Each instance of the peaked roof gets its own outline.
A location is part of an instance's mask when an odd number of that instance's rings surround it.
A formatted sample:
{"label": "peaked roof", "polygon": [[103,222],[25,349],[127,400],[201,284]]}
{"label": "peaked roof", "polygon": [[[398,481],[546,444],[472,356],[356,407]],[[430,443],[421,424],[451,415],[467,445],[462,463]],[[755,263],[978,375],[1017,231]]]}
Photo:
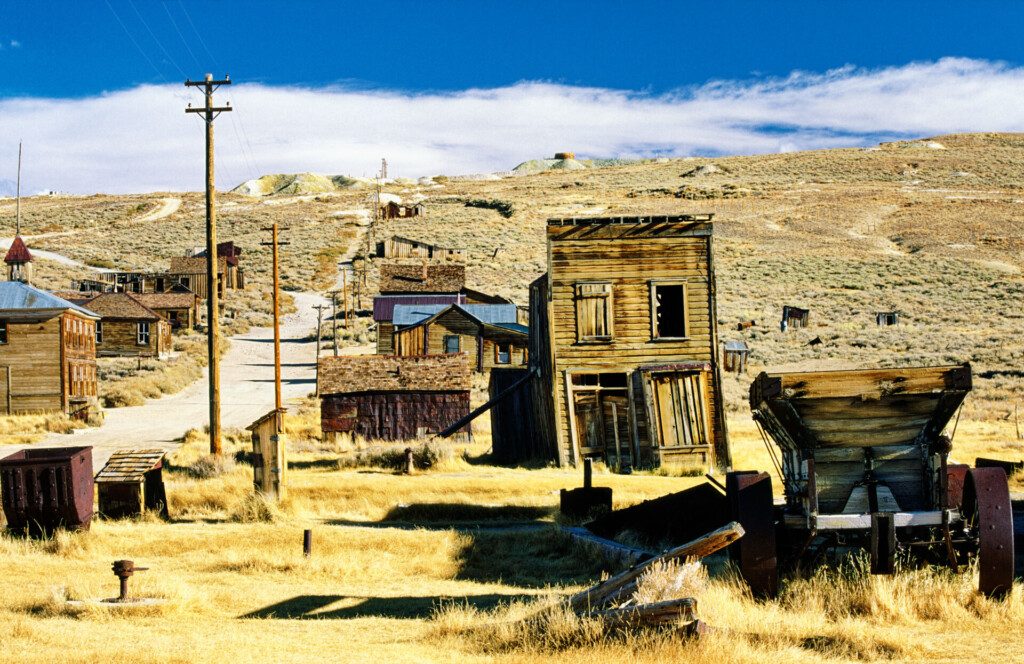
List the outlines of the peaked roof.
{"label": "peaked roof", "polygon": [[98,315],[78,305],[30,285],[15,281],[2,281],[0,285],[0,310],[7,319],[21,314],[30,315],[34,313],[42,315],[47,314],[55,315],[65,310],[71,310],[90,319],[99,319]]}
{"label": "peaked roof", "polygon": [[30,252],[22,239],[20,235],[15,237],[4,259],[6,264],[29,262],[33,260]]}
{"label": "peaked roof", "polygon": [[149,321],[160,320],[160,316],[137,300],[132,294],[121,292],[111,292],[109,293],[101,293],[87,303],[86,307],[100,316],[104,319],[115,319]]}
{"label": "peaked roof", "polygon": [[173,292],[169,291],[164,293],[155,293],[131,294],[133,298],[146,307],[153,309],[175,309],[190,308],[194,306],[197,298],[193,292]]}
{"label": "peaked roof", "polygon": [[319,372],[319,385],[321,395],[373,392],[416,391],[436,392],[441,391],[468,391],[471,387],[471,377],[468,354],[460,354],[417,356],[410,357],[387,355],[326,356],[320,359]]}
{"label": "peaked roof", "polygon": [[510,304],[437,304],[419,305],[397,304],[394,308],[392,321],[396,327],[414,325],[425,321],[449,309],[457,309],[467,314],[478,323],[485,324],[518,323],[517,306]]}

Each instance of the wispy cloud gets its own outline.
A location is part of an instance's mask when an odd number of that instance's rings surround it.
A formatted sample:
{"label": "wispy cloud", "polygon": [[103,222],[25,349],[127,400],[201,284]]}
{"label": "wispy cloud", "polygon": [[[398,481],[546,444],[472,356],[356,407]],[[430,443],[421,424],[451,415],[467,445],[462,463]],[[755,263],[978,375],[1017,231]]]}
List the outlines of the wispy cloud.
{"label": "wispy cloud", "polygon": [[[950,58],[876,70],[848,67],[823,73],[796,72],[784,78],[718,82],[661,95],[530,82],[494,89],[475,89],[446,93],[414,93],[343,88],[272,87],[245,83],[220,89],[218,101],[231,101],[238,112],[221,115],[216,124],[219,186],[230,186],[261,173],[306,171],[369,175],[385,155],[392,174],[408,176],[483,172],[508,169],[518,162],[568,149],[589,157],[684,156],[694,154],[755,153],[873,144],[884,139],[965,131],[1024,131],[1024,69],[990,61]],[[201,121],[183,112],[186,101],[201,102],[180,86],[144,86],[85,99],[0,99],[0,177],[13,172],[17,137],[24,136],[26,148],[25,176],[31,190],[49,188],[84,193],[200,189],[203,181]]]}
{"label": "wispy cloud", "polygon": [[21,46],[21,42],[17,40],[10,40],[8,45],[12,48],[20,48]]}

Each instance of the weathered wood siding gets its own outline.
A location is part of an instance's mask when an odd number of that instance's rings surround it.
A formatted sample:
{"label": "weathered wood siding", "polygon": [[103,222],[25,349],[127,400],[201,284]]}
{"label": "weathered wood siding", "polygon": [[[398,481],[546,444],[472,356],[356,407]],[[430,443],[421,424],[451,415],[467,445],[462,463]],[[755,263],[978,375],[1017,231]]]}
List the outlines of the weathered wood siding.
{"label": "weathered wood siding", "polygon": [[73,312],[69,311],[61,315],[59,353],[61,359],[62,391],[62,409],[71,414],[84,413],[96,405],[98,392],[95,335],[95,321],[83,317]]}
{"label": "weathered wood siding", "polygon": [[[711,260],[711,226],[705,223],[645,224],[618,223],[606,225],[549,225],[549,309],[547,317],[549,340],[554,358],[551,382],[560,457],[576,462],[573,439],[580,440],[570,420],[571,406],[566,397],[567,371],[628,373],[646,366],[685,363],[707,363],[708,405],[715,449],[727,451],[723,418],[719,412],[720,388],[717,367],[717,338]],[[685,283],[686,338],[656,338],[653,329],[652,282]],[[582,284],[609,284],[609,339],[599,341],[581,340],[577,322],[577,285]],[[656,464],[662,461],[653,433],[650,388],[643,377],[630,377],[633,408],[630,433],[642,463],[645,458]]]}
{"label": "weathered wood siding", "polygon": [[149,343],[141,345],[137,343],[138,337],[138,322],[130,320],[118,320],[104,319],[102,323],[102,341],[96,344],[96,354],[102,356],[128,356],[159,357],[165,356],[170,352],[172,344],[170,323],[164,320],[155,321],[150,323]]}
{"label": "weathered wood siding", "polygon": [[[552,452],[543,433],[544,426],[541,419],[535,416],[535,400],[533,394],[537,384],[533,381],[528,381],[519,388],[494,406],[490,411],[492,438],[492,448],[495,458],[501,463],[511,464],[534,460],[548,460]],[[490,374],[489,395],[492,399],[522,378],[527,370],[519,368],[493,370]]]}
{"label": "weathered wood siding", "polygon": [[[446,354],[445,337],[458,335],[460,352],[469,354],[472,367],[477,371],[488,371],[496,367],[513,367],[525,365],[527,340],[523,335],[507,334],[482,328],[478,323],[456,310],[451,310],[430,322],[394,332],[393,354],[405,356]],[[510,343],[510,362],[499,364],[497,360],[497,343]]]}
{"label": "weathered wood siding", "polygon": [[18,413],[62,410],[65,405],[62,379],[61,320],[59,316],[46,321],[26,323],[8,322],[8,343],[0,346],[0,405],[5,412]]}
{"label": "weathered wood siding", "polygon": [[[387,441],[413,439],[425,433],[437,433],[470,413],[470,391],[455,392],[374,392],[347,394],[323,395],[321,405],[322,430],[325,434],[344,433],[367,440],[383,440]],[[469,432],[468,424],[464,431]]]}
{"label": "weathered wood siding", "polygon": [[462,258],[463,250],[442,247],[399,237],[391,237],[382,242],[383,258],[422,258],[444,260],[458,260]]}
{"label": "weathered wood siding", "polygon": [[390,355],[395,353],[394,348],[394,325],[389,321],[380,321],[377,325],[377,354],[386,355]]}

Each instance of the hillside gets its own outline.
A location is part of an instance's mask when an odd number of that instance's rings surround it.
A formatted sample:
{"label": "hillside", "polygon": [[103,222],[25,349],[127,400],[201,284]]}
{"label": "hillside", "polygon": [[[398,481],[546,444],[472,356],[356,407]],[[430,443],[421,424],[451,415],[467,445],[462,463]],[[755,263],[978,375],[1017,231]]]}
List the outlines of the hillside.
{"label": "hillside", "polygon": [[[1024,398],[1024,348],[1018,332],[1024,317],[1024,234],[1023,134],[975,134],[884,144],[878,147],[707,159],[654,160],[631,163],[595,162],[582,169],[550,169],[527,175],[497,179],[429,178],[386,183],[383,192],[401,197],[426,196],[426,217],[385,222],[373,231],[379,238],[394,233],[466,249],[469,285],[525,301],[528,283],[545,271],[544,222],[548,217],[714,212],[722,339],[746,338],[753,351],[751,369],[918,364],[972,361],[978,378],[966,414],[982,418],[1007,418]],[[366,208],[373,185],[323,176],[266,176],[256,196],[230,192],[219,197],[220,236],[243,245],[250,279],[259,289],[267,277],[263,227],[275,219],[289,228],[283,236],[292,243],[283,254],[283,284],[290,289],[325,288],[334,279],[333,260],[358,230],[358,211]],[[170,216],[151,222],[139,221],[161,204],[162,195],[31,198],[23,203],[25,235],[50,234],[30,241],[31,247],[56,251],[88,263],[136,267],[166,264],[168,258],[202,242],[203,196],[185,193],[181,207]],[[783,335],[777,326],[784,303],[811,309],[811,328]],[[748,376],[726,379],[730,408],[742,412]],[[895,328],[877,328],[873,312],[892,309],[904,313],[904,323]],[[6,236],[13,234],[14,201],[0,201],[0,223]],[[61,283],[71,268],[45,269],[45,278]],[[736,332],[735,323],[751,318],[759,324],[750,331]],[[503,217],[499,203],[512,213]]]}

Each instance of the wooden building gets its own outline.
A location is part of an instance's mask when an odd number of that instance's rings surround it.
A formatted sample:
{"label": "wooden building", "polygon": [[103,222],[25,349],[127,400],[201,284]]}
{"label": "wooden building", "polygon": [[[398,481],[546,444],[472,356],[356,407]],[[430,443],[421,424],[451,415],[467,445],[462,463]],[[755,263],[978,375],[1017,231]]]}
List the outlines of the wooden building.
{"label": "wooden building", "polygon": [[[199,299],[205,300],[208,292],[207,261],[206,257],[172,257],[170,261],[170,268],[166,273],[159,275],[154,275],[154,289],[137,292],[165,292],[174,284],[179,284],[194,292]],[[222,297],[226,289],[238,289],[237,270],[232,270],[227,256],[218,256],[218,296]]]}
{"label": "wooden building", "polygon": [[782,331],[789,329],[797,329],[807,327],[809,323],[809,310],[797,307],[787,305],[783,307],[781,326]]}
{"label": "wooden building", "polygon": [[[226,287],[230,289],[244,289],[245,285],[244,272],[241,266],[241,257],[243,250],[232,241],[226,241],[217,244],[217,256],[226,260],[222,272],[225,276]],[[198,248],[191,256],[205,258],[207,254],[206,248]]]}
{"label": "wooden building", "polygon": [[535,416],[550,455],[562,465],[579,463],[584,457],[604,458],[613,465],[646,467],[669,464],[698,468],[730,466],[720,379],[711,214],[655,217],[551,219],[547,225],[549,272],[531,285],[529,359],[537,377],[532,391]]}
{"label": "wooden building", "polygon": [[98,356],[134,356],[163,358],[169,355],[172,349],[171,326],[169,322],[137,300],[135,294],[114,292],[100,294],[86,301],[81,301],[82,306],[100,316],[95,328],[96,352]]}
{"label": "wooden building", "polygon": [[97,403],[97,374],[95,336],[95,324],[99,319],[98,315],[78,305],[19,281],[0,282],[0,409],[7,414],[60,411],[79,417],[85,417],[95,411]]}
{"label": "wooden building", "polygon": [[274,409],[262,416],[246,428],[251,434],[253,456],[254,490],[270,498],[280,499],[285,497],[286,475],[287,465],[285,457],[284,416],[286,409]]}
{"label": "wooden building", "polygon": [[426,306],[408,305],[396,305],[394,315],[394,354],[401,356],[433,355],[467,353],[476,372],[487,372],[495,368],[523,367],[527,364],[528,328],[518,322],[518,308],[514,305],[487,305],[451,304]]}
{"label": "wooden building", "polygon": [[404,205],[395,201],[390,201],[380,206],[380,217],[384,219],[409,218],[422,216],[426,208],[422,203],[418,203],[410,205]]}
{"label": "wooden building", "polygon": [[897,311],[887,311],[885,312],[876,312],[876,325],[881,326],[894,326],[899,324],[900,320],[900,313]]}
{"label": "wooden building", "polygon": [[6,255],[4,260],[7,266],[7,275],[8,281],[21,282],[30,284],[32,280],[32,256],[20,235],[15,237]]}
{"label": "wooden building", "polygon": [[465,303],[465,296],[459,293],[447,294],[391,294],[374,297],[373,308],[373,318],[377,327],[376,339],[377,345],[377,354],[388,355],[394,354],[394,328],[393,317],[395,307],[401,305],[416,306],[447,305],[457,303]]}
{"label": "wooden building", "polygon": [[741,374],[746,372],[750,349],[744,340],[733,340],[724,342],[723,365],[724,371]]}
{"label": "wooden building", "polygon": [[161,293],[150,293],[134,294],[133,297],[144,306],[163,317],[170,325],[172,331],[194,329],[198,321],[199,315],[199,302],[195,294],[190,291],[180,292],[168,291]]}
{"label": "wooden building", "polygon": [[376,256],[384,258],[417,258],[447,261],[458,261],[463,259],[463,249],[448,248],[395,235],[377,243]]}
{"label": "wooden building", "polygon": [[[471,374],[468,355],[461,354],[409,357],[377,355],[322,357],[319,362],[319,392],[321,400],[321,425],[325,437],[334,439],[395,441],[418,438],[441,431],[470,413]],[[469,434],[468,424],[463,432]]]}
{"label": "wooden building", "polygon": [[167,500],[162,474],[164,451],[157,449],[117,450],[95,478],[98,496],[99,511],[105,517],[114,519],[138,517],[148,511],[155,512],[164,518],[168,517]]}

